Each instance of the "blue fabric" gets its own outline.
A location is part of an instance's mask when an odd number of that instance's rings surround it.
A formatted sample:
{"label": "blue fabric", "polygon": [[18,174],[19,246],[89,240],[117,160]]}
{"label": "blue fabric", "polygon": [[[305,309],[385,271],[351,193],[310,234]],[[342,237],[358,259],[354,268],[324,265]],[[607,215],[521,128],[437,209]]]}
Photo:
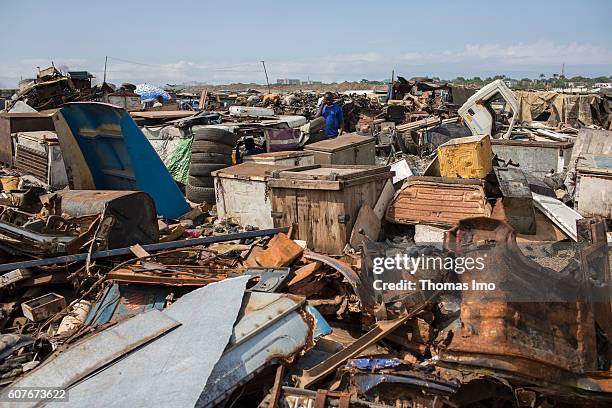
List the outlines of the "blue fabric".
{"label": "blue fabric", "polygon": [[363,370],[374,371],[386,368],[395,367],[401,365],[402,361],[396,358],[359,358],[348,360],[346,367],[349,368],[355,368]]}
{"label": "blue fabric", "polygon": [[336,104],[330,105],[332,106],[324,105],[321,111],[321,116],[325,118],[326,122],[325,132],[328,138],[332,138],[338,136],[338,131],[340,126],[343,122],[343,115],[342,108]]}
{"label": "blue fabric", "polygon": [[250,149],[247,148],[246,151],[246,156],[259,154],[264,153],[264,150],[256,146]]}

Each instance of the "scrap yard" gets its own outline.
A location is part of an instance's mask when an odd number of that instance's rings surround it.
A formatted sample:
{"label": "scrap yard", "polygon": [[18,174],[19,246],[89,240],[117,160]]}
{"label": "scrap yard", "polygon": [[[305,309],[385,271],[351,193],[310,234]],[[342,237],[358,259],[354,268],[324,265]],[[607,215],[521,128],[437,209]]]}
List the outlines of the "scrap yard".
{"label": "scrap yard", "polygon": [[259,83],[198,83],[199,77],[161,86],[141,72],[162,71],[161,65],[133,64],[141,80],[119,80],[119,58],[105,57],[103,73],[59,66],[34,67],[10,89],[0,89],[0,407],[21,407],[432,408],[567,408],[612,406],[612,82],[568,80],[564,74],[517,81],[503,75],[466,80],[413,75],[409,65],[396,66],[387,80],[302,81],[288,77],[272,81],[273,62],[257,61]]}

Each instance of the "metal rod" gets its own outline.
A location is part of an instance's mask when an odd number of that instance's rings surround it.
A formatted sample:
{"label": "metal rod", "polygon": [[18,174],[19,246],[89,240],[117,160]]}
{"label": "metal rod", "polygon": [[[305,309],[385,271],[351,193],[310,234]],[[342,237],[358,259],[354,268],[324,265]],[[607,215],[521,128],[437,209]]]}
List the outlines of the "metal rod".
{"label": "metal rod", "polygon": [[[169,249],[179,248],[223,242],[249,238],[254,238],[274,235],[281,232],[285,233],[289,231],[289,227],[277,228],[244,232],[219,236],[167,242],[144,245],[141,246],[145,251],[150,252]],[[15,269],[45,266],[80,261],[86,261],[88,253],[80,253],[78,254],[68,255],[52,258],[40,259],[10,263],[0,265],[0,272],[4,272],[11,271]],[[129,247],[100,251],[92,253],[90,259],[99,259],[125,255],[128,255],[132,253]]]}
{"label": "metal rod", "polygon": [[106,79],[107,65],[108,56],[105,56],[104,74],[103,77],[103,83],[106,83]]}
{"label": "metal rod", "polygon": [[266,62],[262,60],[261,62],[263,66],[266,79],[266,81],[268,89],[268,93],[271,94],[271,92],[270,85],[266,68],[265,63]]}

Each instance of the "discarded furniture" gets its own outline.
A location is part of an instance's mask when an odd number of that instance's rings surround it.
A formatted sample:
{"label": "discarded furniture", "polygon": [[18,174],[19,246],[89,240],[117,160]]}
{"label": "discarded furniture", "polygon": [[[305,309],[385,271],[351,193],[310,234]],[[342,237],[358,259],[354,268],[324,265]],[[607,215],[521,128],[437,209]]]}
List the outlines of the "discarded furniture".
{"label": "discarded furniture", "polygon": [[375,156],[376,142],[374,138],[355,134],[346,134],[337,137],[306,145],[304,150],[314,154],[314,160],[315,164],[326,165],[375,165]]}
{"label": "discarded furniture", "polygon": [[249,162],[215,171],[212,174],[215,180],[215,194],[217,198],[217,214],[220,219],[231,218],[242,225],[249,225],[264,229],[273,227],[274,223],[271,215],[272,211],[272,200],[267,185],[271,172],[276,171],[290,169],[292,166],[278,166]]}
{"label": "discarded furniture", "polygon": [[311,168],[299,168],[273,172],[268,184],[271,190],[272,204],[272,217],[275,225],[288,225],[297,224],[297,234],[293,236],[308,243],[308,247],[318,252],[340,255],[348,242],[360,208],[365,204],[374,207],[387,180],[393,176],[390,167],[326,165],[316,165]]}
{"label": "discarded furniture", "polygon": [[492,158],[491,141],[489,135],[477,135],[460,138],[452,139],[438,147],[438,154],[440,173],[441,177],[455,177],[481,179],[491,172],[492,168]]}
{"label": "discarded furniture", "polygon": [[401,224],[424,224],[444,227],[453,225],[463,218],[478,216],[491,216],[491,209],[486,197],[483,185],[481,180],[420,176],[408,177],[388,207],[386,214],[386,219],[391,222]]}

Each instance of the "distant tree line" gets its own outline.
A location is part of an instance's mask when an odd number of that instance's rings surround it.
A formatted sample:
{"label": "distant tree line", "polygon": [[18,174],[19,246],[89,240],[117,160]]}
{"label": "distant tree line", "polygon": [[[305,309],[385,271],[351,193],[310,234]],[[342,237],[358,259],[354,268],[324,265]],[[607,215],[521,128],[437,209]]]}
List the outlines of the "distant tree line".
{"label": "distant tree line", "polygon": [[[499,75],[483,78],[476,76],[472,78],[458,77],[454,79],[442,79],[439,77],[430,77],[425,79],[430,81],[479,88],[495,80],[501,79],[510,82],[513,88],[518,89],[548,89],[584,86],[591,87],[598,83],[607,83],[612,82],[612,76],[600,76],[591,78],[582,76],[565,77],[559,74],[553,74],[549,77],[542,73],[536,79],[528,78],[516,79],[503,75]],[[362,79],[360,84],[384,84],[389,82],[389,80],[377,81]],[[423,80],[423,77],[414,77],[410,79],[416,79]]]}
{"label": "distant tree line", "polygon": [[580,86],[591,87],[598,83],[605,83],[612,82],[612,76],[602,76],[591,78],[580,76],[566,77],[559,74],[554,74],[549,77],[542,73],[535,79],[529,78],[515,79],[502,75],[497,75],[492,77],[482,78],[478,76],[471,78],[458,77],[452,80],[446,81],[435,78],[431,78],[442,82],[449,82],[455,85],[460,85],[477,87],[481,87],[495,80],[500,79],[510,82],[513,88],[518,89],[543,89],[564,88],[572,86],[575,87]]}

